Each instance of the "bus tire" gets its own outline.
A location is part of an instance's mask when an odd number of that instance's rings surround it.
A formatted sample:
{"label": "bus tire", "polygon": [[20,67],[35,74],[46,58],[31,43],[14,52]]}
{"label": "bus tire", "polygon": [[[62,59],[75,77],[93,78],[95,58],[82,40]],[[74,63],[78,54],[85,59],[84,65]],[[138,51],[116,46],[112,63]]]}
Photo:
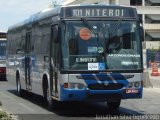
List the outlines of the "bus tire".
{"label": "bus tire", "polygon": [[49,111],[52,111],[53,109],[54,102],[52,98],[51,97],[51,92],[49,92],[49,88],[48,85],[49,87],[48,82],[45,82],[48,80],[44,80],[43,85],[44,99],[47,105]]}
{"label": "bus tire", "polygon": [[21,89],[21,85],[19,73],[18,75],[17,73],[16,80],[17,93],[18,96],[21,97],[23,96],[23,90]]}
{"label": "bus tire", "polygon": [[114,111],[118,109],[120,105],[121,101],[121,98],[120,100],[112,102],[111,101],[107,101],[107,103],[109,110]]}
{"label": "bus tire", "polygon": [[49,110],[52,111],[53,109],[54,103],[53,99],[52,99],[48,88],[47,90],[47,105]]}

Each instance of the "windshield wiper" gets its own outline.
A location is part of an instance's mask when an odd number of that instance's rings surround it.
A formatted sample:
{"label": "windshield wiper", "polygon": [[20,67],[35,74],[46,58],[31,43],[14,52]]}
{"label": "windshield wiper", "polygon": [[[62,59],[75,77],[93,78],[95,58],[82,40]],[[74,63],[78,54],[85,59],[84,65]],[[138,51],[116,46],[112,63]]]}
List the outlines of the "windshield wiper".
{"label": "windshield wiper", "polygon": [[119,25],[120,25],[123,20],[123,18],[119,18],[117,25],[116,23],[113,29],[110,33],[110,38],[112,36],[112,32],[113,34],[117,29]]}
{"label": "windshield wiper", "polygon": [[97,32],[93,27],[85,18],[81,18],[81,19],[88,27],[92,32],[93,33],[97,36],[98,36],[98,33]]}

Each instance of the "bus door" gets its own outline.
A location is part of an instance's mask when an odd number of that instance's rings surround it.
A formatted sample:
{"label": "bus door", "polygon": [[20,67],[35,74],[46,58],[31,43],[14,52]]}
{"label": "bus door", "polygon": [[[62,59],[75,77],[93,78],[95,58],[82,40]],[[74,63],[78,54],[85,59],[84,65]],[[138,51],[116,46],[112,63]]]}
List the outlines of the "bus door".
{"label": "bus door", "polygon": [[32,89],[31,84],[31,76],[30,78],[31,74],[31,48],[32,50],[31,45],[31,32],[27,32],[26,34],[25,43],[25,78],[26,88],[27,90],[31,90]]}
{"label": "bus door", "polygon": [[50,79],[51,87],[50,86],[53,95],[56,97],[58,97],[58,86],[57,88],[58,82],[58,57],[59,53],[58,49],[59,51],[57,39],[58,33],[58,25],[53,25],[51,29],[51,42],[50,46],[51,44],[50,49],[50,64],[51,62],[50,69],[50,77],[51,75]]}

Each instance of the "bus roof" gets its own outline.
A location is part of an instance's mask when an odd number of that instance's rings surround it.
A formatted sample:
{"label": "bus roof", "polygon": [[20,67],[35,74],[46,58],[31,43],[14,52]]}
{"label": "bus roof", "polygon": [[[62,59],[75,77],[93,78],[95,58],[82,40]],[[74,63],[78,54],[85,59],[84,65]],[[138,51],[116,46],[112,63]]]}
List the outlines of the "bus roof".
{"label": "bus roof", "polygon": [[60,14],[60,9],[62,8],[58,7],[56,8],[52,8],[41,11],[32,15],[27,19],[10,27],[9,28],[8,30],[14,29],[28,24],[35,22],[48,17]]}
{"label": "bus roof", "polygon": [[[74,17],[89,17],[89,13],[88,14],[90,8],[91,15],[90,17],[95,17],[93,16],[99,14],[98,18],[99,17],[105,17],[103,14],[108,14],[105,12],[112,12],[114,9],[116,13],[116,9],[118,14],[118,9],[123,10],[121,9],[125,9],[126,15],[125,17],[129,17],[135,18],[137,17],[137,13],[135,8],[131,7],[115,5],[111,5],[91,4],[93,5],[89,4],[91,5],[76,5],[60,6],[55,8],[51,8],[44,10],[32,15],[27,19],[21,22],[10,27],[9,28],[8,30],[12,30],[16,28],[21,27],[25,25],[31,24],[46,18],[53,16],[60,15],[61,18]],[[111,17],[109,16],[105,16],[107,17]],[[83,13],[78,13],[81,12]],[[88,16],[86,16],[87,14]],[[130,13],[130,16],[129,15]],[[95,16],[96,17],[98,16]]]}

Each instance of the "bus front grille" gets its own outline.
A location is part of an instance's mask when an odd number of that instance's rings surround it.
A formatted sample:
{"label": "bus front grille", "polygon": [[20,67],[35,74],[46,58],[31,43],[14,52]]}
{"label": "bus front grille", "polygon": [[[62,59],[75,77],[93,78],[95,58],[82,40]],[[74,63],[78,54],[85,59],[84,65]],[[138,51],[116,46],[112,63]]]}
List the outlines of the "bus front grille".
{"label": "bus front grille", "polygon": [[125,86],[121,83],[112,83],[105,85],[107,84],[102,84],[96,83],[98,84],[92,84],[88,85],[88,88],[91,90],[117,90],[122,88]]}

